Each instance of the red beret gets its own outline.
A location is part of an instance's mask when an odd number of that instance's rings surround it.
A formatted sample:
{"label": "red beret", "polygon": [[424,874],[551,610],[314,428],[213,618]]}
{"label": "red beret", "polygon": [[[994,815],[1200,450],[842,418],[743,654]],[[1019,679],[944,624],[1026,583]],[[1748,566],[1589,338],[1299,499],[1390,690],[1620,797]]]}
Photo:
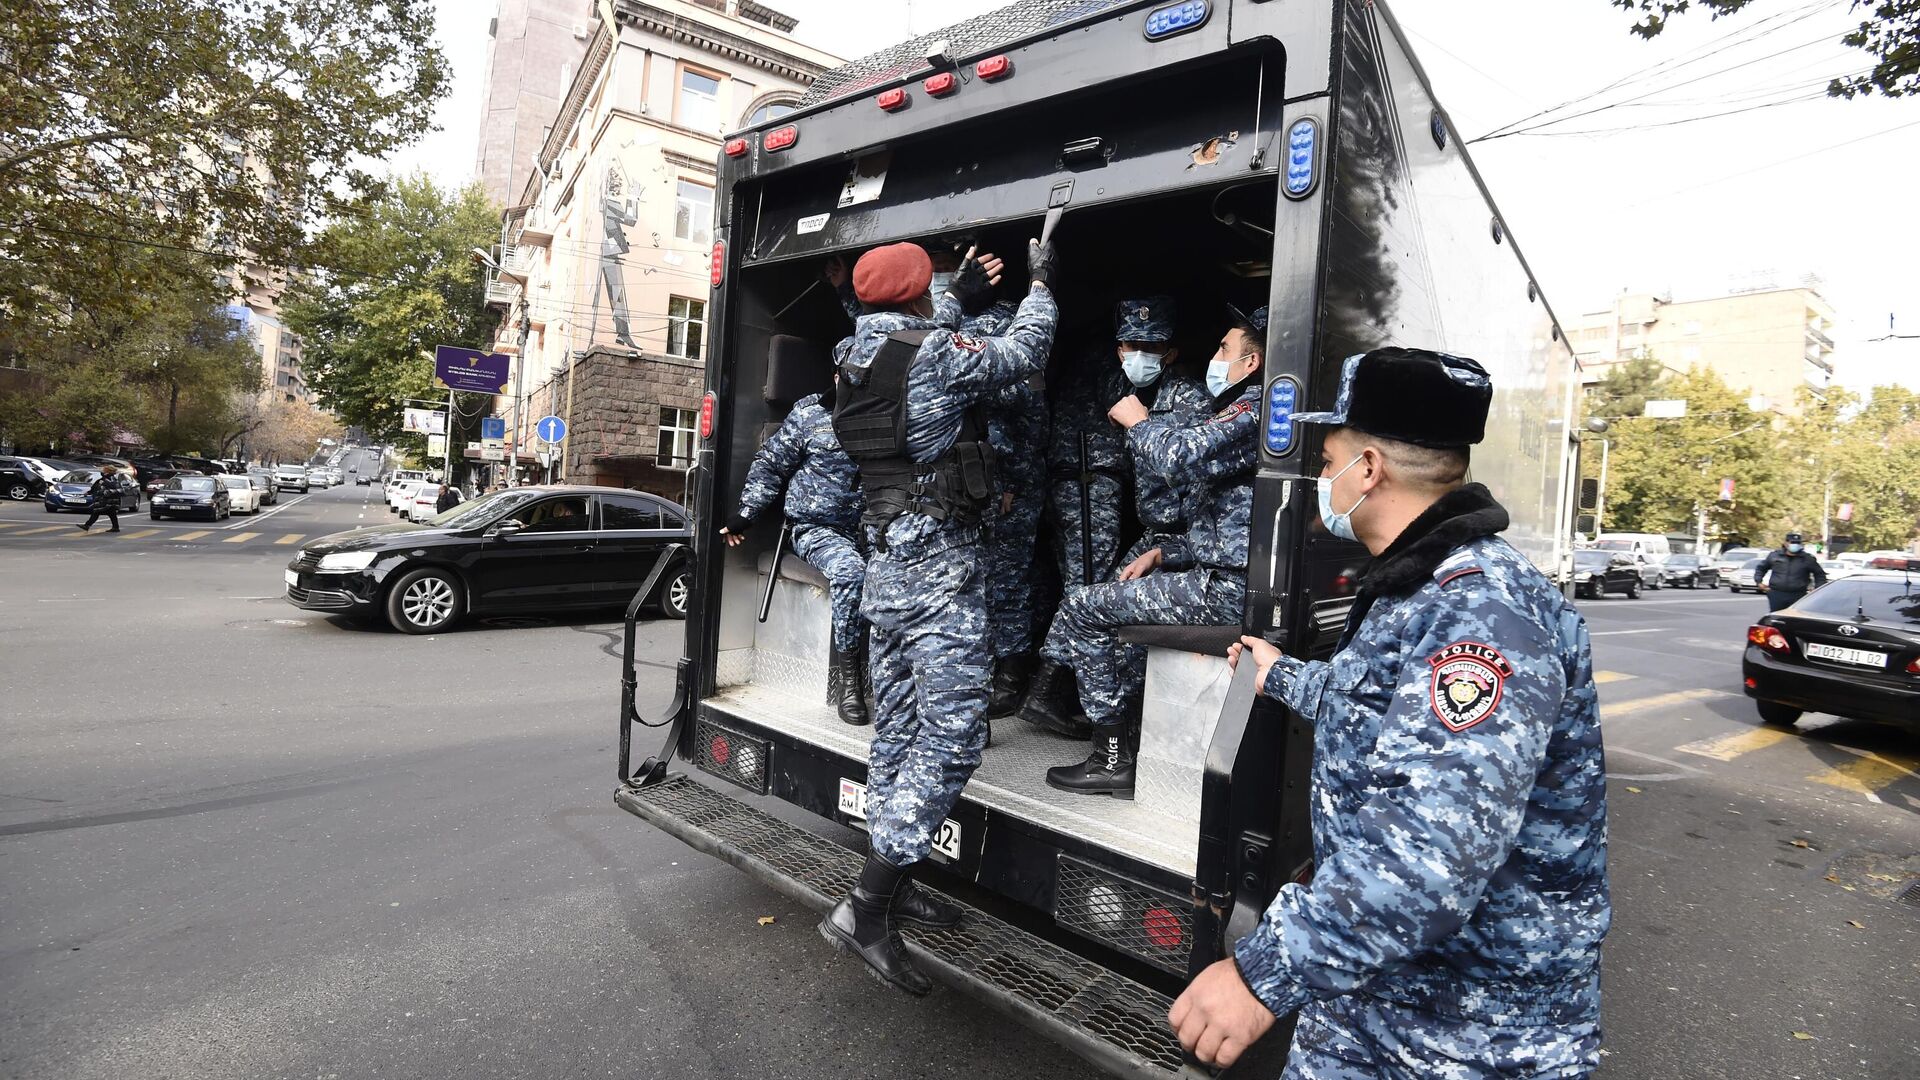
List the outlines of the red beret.
{"label": "red beret", "polygon": [[910,302],[926,293],[932,281],[932,263],[925,250],[915,243],[900,243],[871,249],[857,261],[853,274],[853,283],[857,297],[866,304],[877,306],[899,306]]}

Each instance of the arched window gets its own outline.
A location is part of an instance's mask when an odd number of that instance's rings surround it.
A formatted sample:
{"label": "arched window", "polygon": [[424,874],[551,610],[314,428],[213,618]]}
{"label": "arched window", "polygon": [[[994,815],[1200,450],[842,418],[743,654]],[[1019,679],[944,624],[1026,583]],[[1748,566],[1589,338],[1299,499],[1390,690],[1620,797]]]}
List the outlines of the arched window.
{"label": "arched window", "polygon": [[743,127],[754,127],[780,118],[793,112],[798,100],[789,98],[777,98],[757,102],[744,121]]}

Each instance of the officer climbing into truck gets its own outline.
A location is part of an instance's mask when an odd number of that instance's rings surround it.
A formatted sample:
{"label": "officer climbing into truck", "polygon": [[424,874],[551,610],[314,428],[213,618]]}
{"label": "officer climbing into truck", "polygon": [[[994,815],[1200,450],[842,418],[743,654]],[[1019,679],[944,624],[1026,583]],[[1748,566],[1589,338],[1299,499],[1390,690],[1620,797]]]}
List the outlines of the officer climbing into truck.
{"label": "officer climbing into truck", "polygon": [[862,611],[872,626],[870,669],[878,713],[869,754],[866,805],[871,845],[855,886],[818,925],[823,937],[860,956],[883,982],[919,996],[932,985],[908,958],[891,920],[937,927],[957,925],[961,912],[908,881],[978,764],[985,744],[990,660],[980,521],[993,489],[994,462],[976,406],[1006,387],[1031,377],[1045,365],[1058,315],[1050,286],[1056,270],[1052,247],[1034,240],[1027,251],[1029,289],[1004,337],[976,337],[954,330],[966,309],[981,307],[1000,277],[1001,259],[969,253],[938,301],[927,294],[934,271],[925,249],[907,242],[869,250],[855,265],[852,284],[864,308],[841,372],[833,422],[843,447],[856,464],[866,501],[863,523],[871,549]]}
{"label": "officer climbing into truck", "polygon": [[1375,556],[1331,660],[1303,662],[1252,636],[1231,648],[1229,661],[1256,663],[1258,692],[1282,702],[1313,725],[1312,880],[1283,885],[1258,926],[1190,984],[1168,1016],[1181,1044],[1205,1062],[1228,1066],[1288,1011],[1300,1010],[1285,1078],[1587,1076],[1599,1061],[1599,947],[1609,925],[1604,764],[1588,635],[1582,617],[1533,563],[1499,536],[1510,517],[1484,486],[1464,483],[1470,446],[1482,441],[1493,389],[1487,372],[1473,360],[1418,349],[1384,348],[1347,359],[1333,411],[1293,414],[1297,422],[1329,425],[1317,487],[1321,522],[1335,536],[1358,540]]}

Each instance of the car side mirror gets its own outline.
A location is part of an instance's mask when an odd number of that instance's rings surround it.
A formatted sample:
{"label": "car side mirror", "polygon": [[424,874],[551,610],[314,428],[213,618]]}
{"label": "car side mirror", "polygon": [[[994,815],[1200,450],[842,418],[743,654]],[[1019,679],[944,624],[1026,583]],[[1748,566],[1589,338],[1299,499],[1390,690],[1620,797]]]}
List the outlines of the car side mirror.
{"label": "car side mirror", "polygon": [[521,531],[526,527],[524,522],[510,519],[499,523],[491,529],[489,535],[496,538],[502,538],[509,537]]}

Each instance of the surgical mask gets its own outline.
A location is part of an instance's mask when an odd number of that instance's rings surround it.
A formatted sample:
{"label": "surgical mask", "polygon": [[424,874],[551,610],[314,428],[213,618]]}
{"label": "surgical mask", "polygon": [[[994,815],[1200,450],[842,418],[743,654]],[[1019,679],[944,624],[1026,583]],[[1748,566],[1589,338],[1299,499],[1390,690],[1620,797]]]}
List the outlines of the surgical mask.
{"label": "surgical mask", "polygon": [[1121,354],[1123,372],[1135,386],[1146,386],[1158,379],[1162,371],[1162,357],[1144,351],[1130,350]]}
{"label": "surgical mask", "polygon": [[1343,539],[1357,540],[1351,521],[1352,515],[1371,493],[1364,493],[1358,501],[1344,513],[1337,513],[1332,509],[1333,483],[1365,455],[1358,455],[1332,477],[1321,477],[1316,480],[1319,513],[1323,522],[1330,533]]}
{"label": "surgical mask", "polygon": [[950,272],[933,272],[930,287],[930,295],[936,300],[948,291],[955,274]]}
{"label": "surgical mask", "polygon": [[1226,392],[1233,384],[1229,374],[1232,361],[1216,358],[1209,362],[1206,378],[1206,385],[1210,394],[1217,397]]}
{"label": "surgical mask", "polygon": [[1803,544],[1799,543],[1787,543],[1786,550],[1790,553],[1800,553],[1803,549]]}

